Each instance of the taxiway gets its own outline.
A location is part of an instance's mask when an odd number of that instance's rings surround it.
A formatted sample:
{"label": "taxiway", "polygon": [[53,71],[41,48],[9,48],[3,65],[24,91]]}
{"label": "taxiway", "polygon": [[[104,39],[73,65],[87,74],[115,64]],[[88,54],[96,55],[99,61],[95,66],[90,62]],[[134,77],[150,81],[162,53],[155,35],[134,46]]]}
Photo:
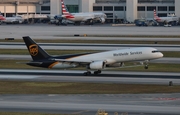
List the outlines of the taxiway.
{"label": "taxiway", "polygon": [[33,112],[54,113],[76,114],[80,114],[91,115],[96,114],[97,110],[101,109],[106,111],[107,112],[111,115],[112,115],[116,112],[120,113],[118,114],[124,113],[128,113],[128,115],[141,115],[139,114],[148,115],[179,115],[180,101],[180,94],[178,93],[176,94],[101,94],[103,95],[97,94],[92,94],[88,95],[84,94],[74,95],[57,95],[53,94],[45,95],[0,95],[0,111],[17,112]]}

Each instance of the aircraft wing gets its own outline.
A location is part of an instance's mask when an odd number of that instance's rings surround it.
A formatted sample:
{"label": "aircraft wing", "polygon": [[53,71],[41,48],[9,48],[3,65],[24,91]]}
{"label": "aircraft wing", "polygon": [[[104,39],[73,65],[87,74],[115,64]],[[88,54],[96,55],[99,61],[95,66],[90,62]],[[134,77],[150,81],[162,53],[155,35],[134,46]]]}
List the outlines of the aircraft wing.
{"label": "aircraft wing", "polygon": [[104,69],[108,70],[109,69],[115,69],[124,68],[128,68],[137,67],[144,66],[144,63],[142,62],[136,62],[136,61],[132,63],[126,63],[128,65],[125,65],[125,63],[121,63],[119,66],[112,66],[110,65],[105,67]]}
{"label": "aircraft wing", "polygon": [[[134,62],[133,64],[129,65],[130,64],[126,65],[123,63],[123,65],[116,67],[108,67],[108,66],[103,69],[109,70],[107,69],[112,69],[125,68],[130,68],[135,67],[144,66],[144,63],[142,62]],[[95,61],[75,61],[71,60],[59,59],[53,59],[56,61],[63,62],[74,63],[78,63],[82,65],[89,64]],[[98,61],[97,59],[96,61]],[[100,61],[100,60],[99,59],[99,61]]]}
{"label": "aircraft wing", "polygon": [[126,68],[131,68],[136,67],[145,66],[142,64],[138,64],[140,65],[136,65],[126,66],[125,65],[118,67],[107,67],[103,68],[106,70],[111,69],[113,69]]}
{"label": "aircraft wing", "polygon": [[86,20],[94,19],[94,17],[86,17],[81,21],[88,21]]}
{"label": "aircraft wing", "polygon": [[56,61],[63,62],[76,63],[82,63],[87,64],[93,62],[91,61],[80,61],[72,60],[60,59],[53,59]]}

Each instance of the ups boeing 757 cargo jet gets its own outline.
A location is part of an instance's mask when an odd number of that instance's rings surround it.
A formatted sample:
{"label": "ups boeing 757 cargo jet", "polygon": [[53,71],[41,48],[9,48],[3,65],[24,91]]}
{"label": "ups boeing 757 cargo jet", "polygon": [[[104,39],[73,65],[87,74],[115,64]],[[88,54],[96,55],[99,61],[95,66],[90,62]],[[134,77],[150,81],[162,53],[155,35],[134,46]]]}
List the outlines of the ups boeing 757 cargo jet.
{"label": "ups boeing 757 cargo jet", "polygon": [[[23,39],[26,45],[33,60],[33,61],[28,62],[27,64],[32,66],[48,68],[56,68],[63,69],[81,67],[85,67],[87,71],[88,72],[84,72],[84,75],[89,75],[91,74],[90,70],[95,70],[93,74],[100,74],[103,69],[121,68],[126,67],[124,64],[125,62],[138,61],[145,61],[159,58],[163,57],[163,54],[156,49],[154,48],[147,47],[131,48],[118,50],[108,51],[96,53],[87,53],[75,54],[56,56],[51,56],[45,51],[34,41],[28,36],[24,37],[23,38]],[[148,63],[144,65],[146,70],[148,67]],[[137,66],[132,66],[135,67]]]}

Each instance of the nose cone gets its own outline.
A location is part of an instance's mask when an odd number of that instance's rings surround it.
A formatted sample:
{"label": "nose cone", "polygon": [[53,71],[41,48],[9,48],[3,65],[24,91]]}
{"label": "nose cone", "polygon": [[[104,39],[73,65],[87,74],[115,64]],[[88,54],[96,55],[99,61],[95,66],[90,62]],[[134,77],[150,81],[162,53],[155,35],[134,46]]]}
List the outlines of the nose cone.
{"label": "nose cone", "polygon": [[159,56],[161,58],[164,56],[160,51]]}

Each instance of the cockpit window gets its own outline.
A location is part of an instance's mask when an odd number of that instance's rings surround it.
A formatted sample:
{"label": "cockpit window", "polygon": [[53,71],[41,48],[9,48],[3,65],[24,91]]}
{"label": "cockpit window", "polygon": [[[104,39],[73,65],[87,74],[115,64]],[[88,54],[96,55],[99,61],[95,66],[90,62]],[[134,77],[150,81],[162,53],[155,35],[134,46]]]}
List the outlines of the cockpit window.
{"label": "cockpit window", "polygon": [[156,53],[160,51],[155,50],[153,51],[152,52],[152,53]]}

